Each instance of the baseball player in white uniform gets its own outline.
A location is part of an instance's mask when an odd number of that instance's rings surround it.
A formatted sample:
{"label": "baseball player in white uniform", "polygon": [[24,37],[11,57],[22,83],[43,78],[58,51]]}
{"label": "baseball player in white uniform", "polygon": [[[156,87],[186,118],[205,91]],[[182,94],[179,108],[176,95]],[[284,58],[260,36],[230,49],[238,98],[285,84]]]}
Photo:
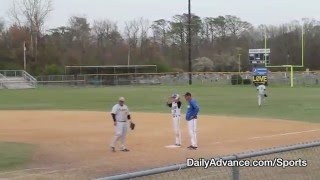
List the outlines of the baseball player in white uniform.
{"label": "baseball player in white uniform", "polygon": [[119,141],[120,139],[121,145],[121,151],[125,152],[129,152],[129,151],[126,147],[126,138],[128,126],[128,122],[132,121],[131,120],[131,118],[130,113],[128,107],[123,103],[125,103],[125,99],[124,97],[120,97],[118,102],[117,104],[113,106],[111,113],[113,120],[115,128],[115,135],[110,145],[112,152],[115,152],[115,146],[118,140]]}
{"label": "baseball player in white uniform", "polygon": [[258,103],[259,107],[261,107],[265,101],[265,97],[267,97],[266,90],[266,86],[263,84],[262,84],[257,87],[258,95]]}
{"label": "baseball player in white uniform", "polygon": [[167,104],[171,109],[172,116],[173,122],[174,131],[175,135],[175,145],[179,147],[181,147],[181,136],[180,127],[181,109],[182,103],[181,103],[179,94],[173,94],[170,99],[167,103]]}

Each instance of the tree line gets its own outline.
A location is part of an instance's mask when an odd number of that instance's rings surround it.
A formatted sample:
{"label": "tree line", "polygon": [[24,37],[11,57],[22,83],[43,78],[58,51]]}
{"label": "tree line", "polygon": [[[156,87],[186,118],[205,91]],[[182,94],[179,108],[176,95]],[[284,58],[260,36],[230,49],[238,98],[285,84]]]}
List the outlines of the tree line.
{"label": "tree line", "polygon": [[[66,25],[46,30],[44,26],[48,16],[53,10],[51,0],[24,0],[15,2],[10,9],[9,14],[12,23],[8,24],[0,16],[0,69],[23,69],[23,44],[26,43],[27,70],[34,75],[63,73],[64,66],[71,65],[99,65],[154,64],[158,65],[160,71],[187,71],[188,67],[187,56],[188,14],[175,15],[170,19],[160,19],[152,22],[144,18],[138,18],[125,22],[123,30],[119,28],[116,22],[107,19],[97,20],[90,24],[85,16],[72,16]],[[271,61],[272,65],[289,64],[301,64],[301,46],[302,26],[305,31],[305,66],[313,70],[320,70],[320,24],[318,20],[310,19],[304,19],[280,25],[260,25],[256,27],[236,16],[228,15],[213,17],[202,17],[192,14],[191,21],[192,47],[192,54],[194,69],[198,71],[238,71],[239,65],[238,57],[241,53],[241,71],[250,71],[251,66],[248,62],[248,49],[257,48],[264,48],[265,33],[267,37],[267,45],[271,50]]]}

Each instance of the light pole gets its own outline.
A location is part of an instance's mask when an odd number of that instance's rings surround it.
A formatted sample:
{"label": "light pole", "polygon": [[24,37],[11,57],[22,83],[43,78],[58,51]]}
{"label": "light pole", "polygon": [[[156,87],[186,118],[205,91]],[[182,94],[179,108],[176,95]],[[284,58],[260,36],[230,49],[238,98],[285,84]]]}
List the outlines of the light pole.
{"label": "light pole", "polygon": [[192,48],[192,43],[191,26],[191,0],[188,0],[188,61],[189,77],[189,85],[192,85],[192,60],[191,62],[192,54],[191,55]]}

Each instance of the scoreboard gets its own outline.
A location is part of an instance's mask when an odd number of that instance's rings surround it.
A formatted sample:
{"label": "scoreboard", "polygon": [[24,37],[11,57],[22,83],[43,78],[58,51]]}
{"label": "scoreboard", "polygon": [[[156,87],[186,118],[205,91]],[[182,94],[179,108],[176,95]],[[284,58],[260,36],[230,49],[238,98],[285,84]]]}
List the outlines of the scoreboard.
{"label": "scoreboard", "polygon": [[270,56],[271,50],[269,49],[249,49],[249,63],[252,64],[265,64],[265,60],[268,65],[270,62]]}

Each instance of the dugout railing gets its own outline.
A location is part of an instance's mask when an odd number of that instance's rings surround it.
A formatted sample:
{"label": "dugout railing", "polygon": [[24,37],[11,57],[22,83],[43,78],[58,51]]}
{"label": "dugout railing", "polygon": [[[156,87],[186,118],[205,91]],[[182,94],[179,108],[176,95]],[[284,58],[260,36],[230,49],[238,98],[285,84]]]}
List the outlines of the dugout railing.
{"label": "dugout railing", "polygon": [[[271,163],[276,159],[283,159],[275,165],[284,165],[281,167],[270,167],[272,164],[267,167],[222,167],[209,167],[206,169],[203,167],[188,167],[186,163],[147,170],[99,178],[97,180],[107,180],[130,179],[206,179],[210,180],[215,179],[219,180],[224,179],[239,180],[246,179],[250,180],[259,179],[267,179],[271,180],[282,179],[319,179],[320,175],[320,141],[312,141],[283,147],[273,148],[236,154],[228,156],[215,158],[217,160],[221,159],[225,161],[248,160],[252,162],[255,160],[264,160]],[[306,161],[306,164],[300,164],[296,162],[301,161]],[[285,163],[287,167],[283,168]],[[293,162],[297,163],[293,164]]]}

